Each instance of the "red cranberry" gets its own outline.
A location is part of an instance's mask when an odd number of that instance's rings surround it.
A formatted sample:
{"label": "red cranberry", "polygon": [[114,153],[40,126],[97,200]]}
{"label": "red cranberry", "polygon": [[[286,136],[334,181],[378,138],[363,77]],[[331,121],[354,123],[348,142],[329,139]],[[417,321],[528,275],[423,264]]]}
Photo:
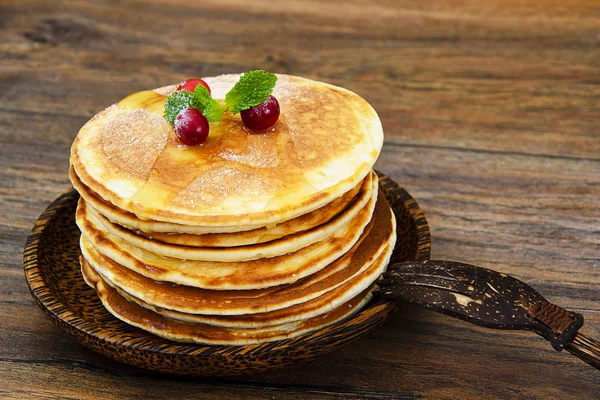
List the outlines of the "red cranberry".
{"label": "red cranberry", "polygon": [[181,142],[186,145],[198,145],[204,143],[208,136],[209,132],[209,121],[204,117],[200,111],[194,108],[186,108],[179,113],[176,118],[174,124],[175,133],[179,140]]}
{"label": "red cranberry", "polygon": [[197,78],[190,78],[180,83],[176,90],[176,91],[180,91],[182,90],[190,92],[194,92],[195,88],[199,84],[203,85],[208,91],[210,95],[211,91],[211,90],[209,86],[206,82],[201,79]]}
{"label": "red cranberry", "polygon": [[277,121],[280,114],[280,108],[277,99],[271,95],[265,102],[246,110],[241,111],[241,117],[243,122],[248,128],[255,129],[267,129],[273,126]]}

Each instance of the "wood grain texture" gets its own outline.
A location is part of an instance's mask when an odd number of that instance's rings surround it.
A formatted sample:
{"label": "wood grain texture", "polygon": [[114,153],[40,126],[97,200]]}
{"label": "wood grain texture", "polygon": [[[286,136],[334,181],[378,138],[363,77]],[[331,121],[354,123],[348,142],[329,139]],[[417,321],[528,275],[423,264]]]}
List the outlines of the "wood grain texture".
{"label": "wood grain texture", "polygon": [[0,5],[0,392],[2,398],[199,398],[397,398],[597,398],[600,391],[600,374],[574,357],[556,352],[542,339],[531,334],[490,331],[423,310],[406,307],[365,338],[318,361],[277,373],[236,380],[171,378],[133,369],[91,352],[55,328],[36,307],[26,287],[20,258],[28,232],[43,209],[68,187],[68,147],[82,124],[92,115],[134,91],[173,83],[191,76],[206,76],[258,68],[310,77],[341,85],[364,96],[381,115],[387,139],[377,167],[408,189],[424,209],[432,231],[434,259],[457,259],[512,274],[533,286],[550,301],[586,316],[583,331],[596,338],[600,336],[600,7],[595,0],[521,2],[513,0],[407,2],[403,1],[207,1],[81,1],[1,0]]}

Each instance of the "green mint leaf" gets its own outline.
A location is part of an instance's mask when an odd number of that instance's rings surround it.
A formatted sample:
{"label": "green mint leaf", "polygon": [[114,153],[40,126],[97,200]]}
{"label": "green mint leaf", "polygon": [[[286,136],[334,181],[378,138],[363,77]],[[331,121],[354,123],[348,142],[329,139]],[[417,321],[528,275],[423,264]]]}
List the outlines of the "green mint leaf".
{"label": "green mint leaf", "polygon": [[221,104],[211,97],[211,96],[207,89],[202,85],[198,85],[195,89],[194,94],[199,102],[202,104],[203,108],[202,112],[209,122],[217,122],[221,121],[224,113],[227,109],[226,106]]}
{"label": "green mint leaf", "polygon": [[227,94],[225,100],[225,104],[231,111],[234,114],[260,104],[267,100],[271,94],[275,85],[277,78],[274,74],[266,72],[263,70],[256,70],[248,72],[241,76],[239,80],[231,90]]}
{"label": "green mint leaf", "polygon": [[209,122],[218,122],[222,120],[224,113],[228,107],[220,103],[213,99],[211,101],[207,104],[202,112],[202,114],[206,117]]}
{"label": "green mint leaf", "polygon": [[165,106],[164,117],[173,127],[175,119],[179,113],[184,109],[189,108],[195,108],[203,112],[204,107],[195,94],[190,92],[184,91],[179,91],[174,93],[166,99]]}
{"label": "green mint leaf", "polygon": [[213,100],[207,88],[202,85],[198,84],[194,90],[194,94],[199,102],[205,107]]}

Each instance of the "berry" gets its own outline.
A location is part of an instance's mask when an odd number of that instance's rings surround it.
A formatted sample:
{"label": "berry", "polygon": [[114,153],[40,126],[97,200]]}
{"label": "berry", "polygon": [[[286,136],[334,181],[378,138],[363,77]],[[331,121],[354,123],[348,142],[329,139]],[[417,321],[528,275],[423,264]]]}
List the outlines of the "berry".
{"label": "berry", "polygon": [[280,114],[280,108],[277,99],[271,95],[265,102],[246,110],[241,111],[241,117],[243,122],[248,128],[255,129],[267,129],[273,126],[277,121]]}
{"label": "berry", "polygon": [[208,91],[210,95],[211,91],[211,90],[209,86],[206,82],[201,79],[197,78],[190,78],[180,83],[176,90],[176,91],[180,91],[182,90],[190,92],[194,92],[195,88],[199,84],[203,85]]}
{"label": "berry", "polygon": [[200,111],[194,108],[185,108],[177,116],[174,122],[174,127],[177,138],[178,137],[179,141],[186,145],[198,145],[204,143],[208,136],[209,132],[209,121],[204,117]]}

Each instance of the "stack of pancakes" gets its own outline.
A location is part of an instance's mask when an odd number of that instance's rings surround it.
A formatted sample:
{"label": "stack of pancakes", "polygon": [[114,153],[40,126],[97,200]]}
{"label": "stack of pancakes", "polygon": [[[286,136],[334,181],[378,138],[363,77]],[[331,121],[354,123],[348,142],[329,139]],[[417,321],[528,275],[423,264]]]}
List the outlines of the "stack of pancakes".
{"label": "stack of pancakes", "polygon": [[[278,123],[267,132],[253,132],[244,127],[239,116],[227,113],[221,122],[212,124],[209,138],[203,146],[189,147],[181,145],[162,113],[166,97],[174,91],[174,86],[136,93],[96,115],[81,129],[72,146],[70,180],[81,195],[75,218],[81,230],[81,266],[84,279],[97,293],[105,308],[124,322],[174,341],[233,345],[250,344],[293,337],[327,326],[355,313],[370,300],[375,282],[387,266],[395,243],[395,219],[372,169],[382,147],[383,133],[377,114],[361,97],[340,87],[280,74],[273,94],[282,106]],[[222,99],[239,78],[239,74],[207,78],[214,98]]]}

